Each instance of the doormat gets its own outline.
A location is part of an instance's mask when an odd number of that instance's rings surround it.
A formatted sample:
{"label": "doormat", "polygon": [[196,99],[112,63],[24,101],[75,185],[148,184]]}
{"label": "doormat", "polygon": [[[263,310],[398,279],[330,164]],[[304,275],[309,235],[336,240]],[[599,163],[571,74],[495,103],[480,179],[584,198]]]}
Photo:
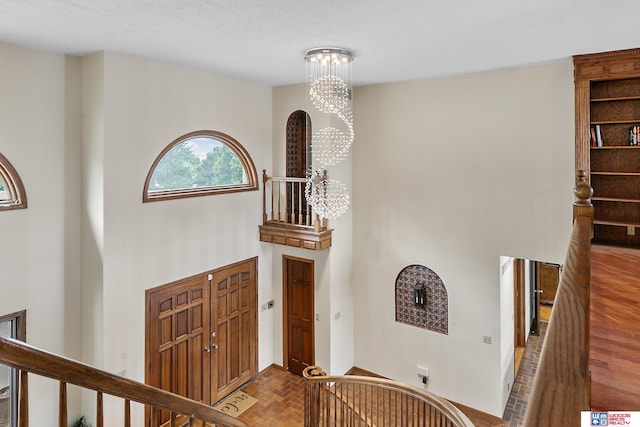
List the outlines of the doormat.
{"label": "doormat", "polygon": [[221,412],[231,416],[236,417],[240,415],[258,401],[257,399],[247,394],[241,390],[237,390],[237,391],[228,396],[212,407]]}

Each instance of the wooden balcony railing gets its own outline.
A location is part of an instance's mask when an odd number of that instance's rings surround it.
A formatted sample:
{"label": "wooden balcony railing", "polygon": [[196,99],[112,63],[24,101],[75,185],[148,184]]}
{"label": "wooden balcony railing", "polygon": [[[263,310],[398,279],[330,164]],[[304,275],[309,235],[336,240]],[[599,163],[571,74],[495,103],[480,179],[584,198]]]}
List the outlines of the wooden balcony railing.
{"label": "wooden balcony railing", "polygon": [[578,182],[574,191],[577,200],[574,204],[574,224],[562,276],[554,302],[554,306],[547,330],[534,381],[533,389],[528,404],[525,421],[526,427],[571,426],[579,427],[581,423],[581,411],[588,411],[590,407],[589,335],[590,273],[591,247],[590,241],[593,234],[593,208],[590,201],[593,191],[585,181],[584,171],[579,171]]}
{"label": "wooden balcony railing", "polygon": [[327,376],[318,366],[311,366],[302,371],[306,381],[305,390],[305,427],[344,426],[382,427],[386,426],[445,427],[472,427],[472,423],[465,415],[447,400],[428,392],[386,379],[362,376]]}
{"label": "wooden balcony railing", "polygon": [[305,192],[308,182],[308,178],[280,177],[269,177],[263,169],[263,224],[259,227],[261,241],[309,249],[320,250],[331,247],[331,232],[326,219],[321,219],[306,202]]}
{"label": "wooden balcony railing", "polygon": [[59,405],[58,426],[67,427],[67,383],[96,391],[96,427],[104,427],[103,394],[124,398],[123,427],[131,427],[130,405],[132,401],[151,407],[150,414],[151,427],[160,424],[158,419],[160,411],[169,411],[169,421],[164,424],[171,427],[187,425],[191,426],[200,425],[230,427],[247,427],[246,424],[205,404],[194,401],[175,394],[106,372],[82,363],[46,352],[19,341],[0,337],[0,364],[9,366],[18,370],[18,388],[19,392],[18,427],[29,427],[28,378],[29,373],[53,379],[59,381]]}

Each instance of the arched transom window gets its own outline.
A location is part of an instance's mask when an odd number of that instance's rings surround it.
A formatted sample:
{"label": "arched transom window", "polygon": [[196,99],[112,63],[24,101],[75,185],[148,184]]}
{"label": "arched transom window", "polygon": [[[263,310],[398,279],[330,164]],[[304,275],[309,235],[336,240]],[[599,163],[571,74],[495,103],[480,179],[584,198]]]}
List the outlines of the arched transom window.
{"label": "arched transom window", "polygon": [[219,132],[203,130],[189,133],[178,138],[166,147],[155,160],[146,178],[143,196],[143,202],[208,195],[212,194],[254,190],[258,190],[258,178],[254,164],[248,153],[240,143],[228,135]]}
{"label": "arched transom window", "polygon": [[4,157],[0,152],[0,210],[27,208],[27,201],[25,189],[17,172],[6,157]]}

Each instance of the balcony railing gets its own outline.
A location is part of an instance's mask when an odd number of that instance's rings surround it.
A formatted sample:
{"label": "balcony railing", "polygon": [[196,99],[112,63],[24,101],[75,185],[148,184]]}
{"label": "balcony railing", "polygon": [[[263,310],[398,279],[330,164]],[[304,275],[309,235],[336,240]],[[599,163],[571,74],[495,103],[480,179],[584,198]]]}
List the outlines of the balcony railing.
{"label": "balcony railing", "polygon": [[326,219],[321,219],[306,202],[305,192],[308,185],[314,185],[306,178],[282,177],[270,177],[263,169],[263,223],[260,227],[260,241],[317,250],[321,250],[331,246],[331,230]]}

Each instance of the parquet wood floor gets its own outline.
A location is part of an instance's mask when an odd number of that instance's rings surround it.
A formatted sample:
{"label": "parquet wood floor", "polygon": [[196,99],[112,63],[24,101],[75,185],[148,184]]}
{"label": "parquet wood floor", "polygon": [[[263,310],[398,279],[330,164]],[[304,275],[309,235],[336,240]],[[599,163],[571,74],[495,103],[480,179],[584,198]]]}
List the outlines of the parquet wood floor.
{"label": "parquet wood floor", "polygon": [[304,418],[304,378],[287,371],[283,368],[275,365],[271,365],[260,373],[256,380],[242,389],[259,401],[241,415],[239,419],[251,426],[285,427],[302,426]]}
{"label": "parquet wood floor", "polygon": [[640,410],[640,250],[632,249],[592,245],[590,337],[590,364],[592,375],[592,407],[596,410],[623,410],[636,411]]}

